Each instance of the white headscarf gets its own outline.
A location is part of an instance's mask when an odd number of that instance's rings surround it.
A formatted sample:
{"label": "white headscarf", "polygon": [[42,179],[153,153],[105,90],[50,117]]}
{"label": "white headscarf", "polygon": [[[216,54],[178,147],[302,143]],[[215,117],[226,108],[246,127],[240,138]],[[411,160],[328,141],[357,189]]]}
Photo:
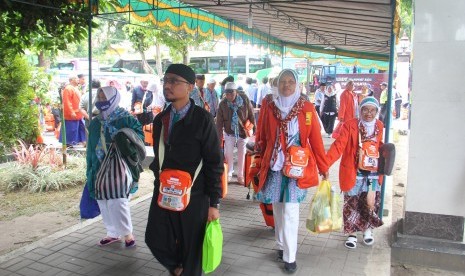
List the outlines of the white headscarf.
{"label": "white headscarf", "polygon": [[[324,91],[325,95],[328,95],[326,96],[330,97],[336,94],[336,90],[334,86],[330,85],[325,89],[325,93]],[[331,88],[331,92],[329,91]]]}
{"label": "white headscarf", "polygon": [[[366,131],[368,136],[372,135],[373,134],[375,130],[376,118],[380,111],[380,107],[378,102],[376,98],[369,96],[371,97],[366,97],[361,101],[359,109],[360,115],[360,121],[363,125]],[[364,107],[365,106],[372,106],[377,108],[377,114],[375,115],[373,120],[369,122],[363,120],[362,111],[362,107]]]}
{"label": "white headscarf", "polygon": [[[100,111],[104,120],[105,119],[119,106],[120,99],[121,101],[121,96],[117,89],[113,87],[109,86],[105,86],[107,87],[103,87],[99,88],[103,91],[107,100],[111,102],[111,103],[110,107],[106,110],[104,111]],[[100,91],[98,90],[97,94]],[[116,97],[113,99],[111,98]]]}
{"label": "white headscarf", "polygon": [[[281,111],[281,114],[282,118],[285,118],[301,96],[299,84],[298,86],[298,77],[297,73],[293,70],[289,69],[283,69],[278,76],[278,82],[277,86],[278,88],[278,92],[277,94],[273,94],[273,99],[277,108]],[[295,90],[293,94],[289,96],[284,96],[282,95],[282,91],[279,91],[279,83],[281,79],[284,74],[289,74],[290,72],[292,76],[293,76],[296,82],[296,86]]]}

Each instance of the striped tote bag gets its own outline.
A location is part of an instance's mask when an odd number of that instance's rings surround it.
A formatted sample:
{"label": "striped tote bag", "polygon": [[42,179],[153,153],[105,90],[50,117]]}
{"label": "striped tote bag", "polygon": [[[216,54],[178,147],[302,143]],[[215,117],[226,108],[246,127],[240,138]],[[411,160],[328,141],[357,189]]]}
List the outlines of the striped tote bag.
{"label": "striped tote bag", "polygon": [[115,143],[112,143],[104,159],[96,176],[95,189],[95,195],[96,199],[101,200],[105,199],[105,200],[121,198],[128,198],[133,180],[132,175],[128,166]]}

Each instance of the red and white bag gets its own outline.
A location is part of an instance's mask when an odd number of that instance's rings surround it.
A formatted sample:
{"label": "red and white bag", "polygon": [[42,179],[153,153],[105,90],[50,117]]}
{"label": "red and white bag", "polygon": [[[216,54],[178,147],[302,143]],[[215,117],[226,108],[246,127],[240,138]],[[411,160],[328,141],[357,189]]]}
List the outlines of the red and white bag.
{"label": "red and white bag", "polygon": [[358,165],[358,169],[368,171],[374,172],[378,171],[378,167],[379,151],[376,142],[372,140],[368,140],[363,142],[362,143],[360,131],[359,134],[359,144]]}
{"label": "red and white bag", "polygon": [[283,174],[289,178],[298,179],[304,178],[305,174],[305,169],[308,164],[310,153],[308,148],[297,146],[290,146],[285,153],[285,158],[283,170]]}
{"label": "red and white bag", "polygon": [[172,211],[183,211],[188,205],[190,201],[191,191],[193,185],[202,167],[203,161],[201,160],[195,172],[194,178],[192,180],[190,173],[181,170],[173,169],[167,169],[161,170],[164,157],[164,143],[162,138],[163,130],[163,126],[162,126],[159,144],[159,175],[160,181],[159,194],[157,200],[159,207]]}

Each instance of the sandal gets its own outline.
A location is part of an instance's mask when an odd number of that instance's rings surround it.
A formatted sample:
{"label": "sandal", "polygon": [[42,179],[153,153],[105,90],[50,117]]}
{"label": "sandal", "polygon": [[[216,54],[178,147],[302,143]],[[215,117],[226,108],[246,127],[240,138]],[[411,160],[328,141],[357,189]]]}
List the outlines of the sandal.
{"label": "sandal", "polygon": [[364,244],[369,246],[373,245],[374,241],[374,237],[373,236],[372,231],[369,227],[363,234],[363,240]]}
{"label": "sandal", "polygon": [[126,248],[130,248],[136,246],[136,244],[135,239],[130,239],[132,240],[125,240],[125,246]]}
{"label": "sandal", "polygon": [[345,243],[345,247],[349,249],[356,249],[357,245],[357,237],[354,235],[349,235]]}
{"label": "sandal", "polygon": [[111,244],[115,242],[116,242],[120,241],[120,238],[106,237],[104,238],[98,242],[99,247],[100,246],[103,246]]}

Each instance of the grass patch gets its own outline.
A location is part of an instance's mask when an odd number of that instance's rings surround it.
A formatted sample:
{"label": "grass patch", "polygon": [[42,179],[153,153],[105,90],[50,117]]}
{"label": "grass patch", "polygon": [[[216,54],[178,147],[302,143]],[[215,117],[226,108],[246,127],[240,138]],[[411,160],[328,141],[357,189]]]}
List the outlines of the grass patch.
{"label": "grass patch", "polygon": [[46,212],[56,212],[78,218],[79,216],[79,204],[83,186],[78,186],[59,191],[50,191],[46,193],[31,193],[27,191],[18,191],[6,193],[0,196],[0,217],[0,221],[8,221],[20,216],[33,216],[34,214]]}

